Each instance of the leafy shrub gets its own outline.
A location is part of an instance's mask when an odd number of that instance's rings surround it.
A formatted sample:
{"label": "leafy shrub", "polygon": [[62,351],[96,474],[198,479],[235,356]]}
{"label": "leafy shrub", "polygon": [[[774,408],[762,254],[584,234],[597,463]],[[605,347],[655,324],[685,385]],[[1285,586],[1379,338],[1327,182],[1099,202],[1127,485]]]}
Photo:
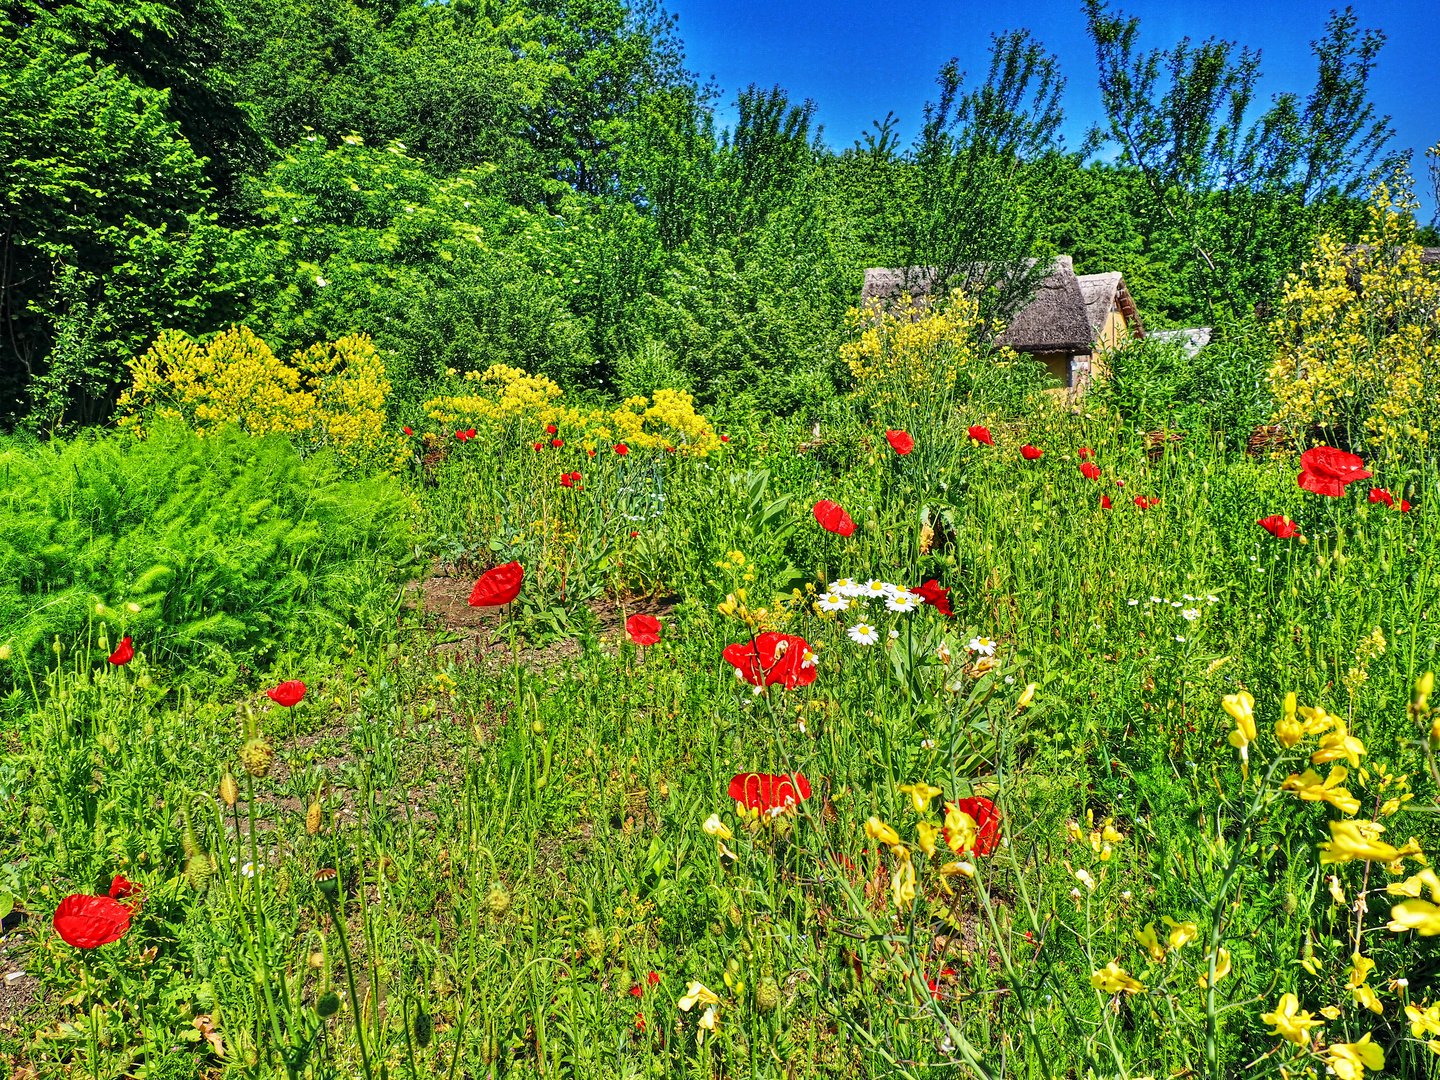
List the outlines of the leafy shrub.
{"label": "leafy shrub", "polygon": [[252,438],[230,427],[202,440],[180,424],[161,418],[140,441],[127,434],[36,448],[0,449],[6,488],[0,507],[0,642],[9,656],[0,663],[0,693],[28,681],[24,671],[46,667],[41,651],[57,637],[67,643],[131,635],[148,657],[200,677],[234,675],[242,665],[255,666],[284,649],[352,644],[368,627],[393,624],[395,568],[407,552],[406,502],[398,485],[390,478],[346,479],[332,453],[303,457],[282,437]]}
{"label": "leafy shrub", "polygon": [[551,424],[565,437],[585,440],[593,447],[623,442],[629,447],[648,449],[672,446],[703,454],[721,445],[710,423],[695,410],[692,396],[683,390],[657,389],[650,398],[636,394],[614,409],[597,408],[586,411],[559,403],[564,391],[553,380],[498,363],[481,372],[466,372],[461,379],[473,387],[466,393],[438,396],[423,405],[430,417],[444,426],[498,426],[517,421],[527,425],[538,439]]}
{"label": "leafy shrub", "polygon": [[353,335],[296,352],[288,364],[278,358],[263,341],[245,327],[233,327],[201,345],[179,331],[165,331],[146,353],[130,362],[133,384],[120,398],[121,426],[141,432],[148,416],[183,418],[199,436],[232,423],[250,435],[285,434],[306,450],[332,446],[348,459],[372,458],[384,452],[387,442],[385,405],[390,388],[380,356],[367,335]]}
{"label": "leafy shrub", "polygon": [[1332,430],[1333,437],[1354,445],[1363,440],[1378,448],[1409,444],[1430,445],[1440,412],[1440,275],[1422,264],[1422,248],[1415,240],[1414,201],[1406,191],[1396,192],[1384,185],[1377,189],[1361,244],[1349,250],[1329,234],[1318,238],[1302,271],[1288,282],[1282,297],[1284,315],[1279,327],[1279,347],[1269,378],[1279,421],[1299,427],[1316,424]]}

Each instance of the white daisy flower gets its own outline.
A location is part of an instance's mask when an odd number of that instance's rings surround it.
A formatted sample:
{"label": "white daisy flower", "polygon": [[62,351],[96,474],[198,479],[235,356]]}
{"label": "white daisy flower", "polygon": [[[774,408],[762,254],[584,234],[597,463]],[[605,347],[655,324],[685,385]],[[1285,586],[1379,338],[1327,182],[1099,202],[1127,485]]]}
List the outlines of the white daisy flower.
{"label": "white daisy flower", "polygon": [[1183,600],[1191,602],[1195,602],[1198,598],[1189,594],[1183,594]]}
{"label": "white daisy flower", "polygon": [[852,598],[859,595],[864,587],[855,580],[847,578],[840,578],[833,582],[828,587],[829,592],[837,593],[843,597]]}
{"label": "white daisy flower", "polygon": [[969,650],[983,656],[993,656],[996,650],[996,643],[990,639],[982,636],[976,636],[969,641],[967,646]]}
{"label": "white daisy flower", "polygon": [[802,657],[802,668],[808,668],[816,666],[818,662],[818,656],[807,647]]}
{"label": "white daisy flower", "polygon": [[1175,635],[1175,641],[1179,643],[1184,643],[1187,639],[1182,635]]}
{"label": "white daisy flower", "polygon": [[897,589],[894,594],[886,599],[886,608],[892,612],[903,613],[909,613],[916,609],[923,602],[919,596],[904,589]]}
{"label": "white daisy flower", "polygon": [[869,579],[862,588],[860,595],[870,598],[887,598],[893,595],[896,586],[876,579]]}
{"label": "white daisy flower", "polygon": [[897,640],[900,636],[898,629],[892,628],[889,632],[889,636],[890,640]]}
{"label": "white daisy flower", "polygon": [[1127,604],[1130,606],[1138,606],[1140,600],[1132,598],[1127,600]]}
{"label": "white daisy flower", "polygon": [[1186,608],[1181,611],[1182,617],[1187,621],[1194,621],[1200,617],[1200,610],[1197,608]]}
{"label": "white daisy flower", "polygon": [[1179,609],[1183,606],[1181,602],[1170,602],[1170,607],[1175,609]]}
{"label": "white daisy flower", "polygon": [[1215,604],[1219,602],[1219,598],[1214,595],[1207,595],[1206,599],[1209,604]]}
{"label": "white daisy flower", "polygon": [[823,612],[831,612],[844,611],[848,609],[850,602],[849,598],[839,592],[833,590],[817,597],[815,603],[817,608]]}
{"label": "white daisy flower", "polygon": [[849,637],[858,644],[866,646],[872,645],[879,640],[879,631],[873,626],[862,621],[849,628],[847,632]]}
{"label": "white daisy flower", "polygon": [[935,748],[936,744],[935,740],[927,738],[921,741],[921,748],[927,750],[931,750]]}
{"label": "white daisy flower", "polygon": [[1152,595],[1149,599],[1150,604],[1160,604],[1165,602],[1160,597]]}

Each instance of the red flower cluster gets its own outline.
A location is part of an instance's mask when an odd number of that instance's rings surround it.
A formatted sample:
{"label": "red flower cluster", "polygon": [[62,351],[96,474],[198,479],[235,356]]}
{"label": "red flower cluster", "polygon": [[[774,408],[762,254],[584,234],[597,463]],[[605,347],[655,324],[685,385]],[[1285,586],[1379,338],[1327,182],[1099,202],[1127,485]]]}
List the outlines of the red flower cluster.
{"label": "red flower cluster", "polygon": [[1370,478],[1372,474],[1364,468],[1364,461],[1356,455],[1328,446],[1319,446],[1306,451],[1301,456],[1302,471],[1297,478],[1297,483],[1303,490],[1329,497],[1340,497],[1349,483]]}
{"label": "red flower cluster", "polygon": [[1280,539],[1291,539],[1299,533],[1299,528],[1297,524],[1286,516],[1278,514],[1273,514],[1261,519],[1257,523],[1268,532]]}
{"label": "red flower cluster", "polygon": [[638,646],[647,647],[656,644],[660,640],[661,624],[659,619],[653,615],[642,613],[638,613],[629,617],[626,622],[626,632],[631,642]]}
{"label": "red flower cluster", "polygon": [[122,666],[130,662],[134,656],[134,650],[131,636],[127,635],[121,639],[116,648],[108,658],[109,663],[116,666]]}
{"label": "red flower cluster", "polygon": [[1089,460],[1093,455],[1093,451],[1087,446],[1082,446],[1078,451],[1078,456],[1083,460]]}
{"label": "red flower cluster", "polygon": [[468,601],[471,607],[503,606],[512,602],[518,595],[524,580],[524,571],[518,560],[492,568],[480,577],[475,584]]}
{"label": "red flower cluster", "polygon": [[1144,510],[1158,505],[1160,501],[1158,497],[1147,498],[1142,495],[1136,495],[1133,501],[1137,508]]}
{"label": "red flower cluster", "polygon": [[820,500],[813,506],[813,513],[816,520],[826,531],[845,537],[851,536],[855,532],[856,524],[840,505],[830,500]]}
{"label": "red flower cluster", "polygon": [[552,448],[561,448],[564,444],[564,440],[557,438],[552,439],[550,444]]}
{"label": "red flower cluster", "polygon": [[557,426],[552,423],[545,426],[545,433],[551,436],[555,436],[558,432]]}
{"label": "red flower cluster", "polygon": [[769,686],[779,684],[789,689],[806,686],[815,680],[817,673],[814,657],[803,637],[768,631],[759,635],[750,642],[730,644],[723,651],[723,659],[736,668],[737,676],[754,686]]}
{"label": "red flower cluster", "polygon": [[1397,507],[1393,496],[1386,488],[1372,487],[1369,493],[1368,502],[1373,503],[1383,503],[1389,507],[1396,508],[1400,513],[1408,512],[1411,508],[1411,504],[1406,500],[1402,498]]}
{"label": "red flower cluster", "polygon": [[900,456],[905,456],[912,452],[915,444],[913,437],[903,430],[887,430],[885,436],[892,449]]}
{"label": "red flower cluster", "polygon": [[1085,460],[1079,466],[1079,470],[1086,479],[1093,481],[1098,480],[1101,474],[1100,468],[1091,461]]}
{"label": "red flower cluster", "polygon": [[950,589],[939,584],[938,580],[932,579],[917,587],[909,590],[920,597],[922,601],[932,606],[944,616],[954,616],[949,599]]}
{"label": "red flower cluster", "polygon": [[467,429],[457,430],[454,437],[461,442],[469,441],[476,438],[476,429],[472,427]]}
{"label": "red flower cluster", "polygon": [[733,776],[728,788],[728,795],[747,810],[769,813],[795,806],[801,801],[809,798],[812,792],[811,784],[803,774],[797,773],[792,775],[782,774],[743,773]]}
{"label": "red flower cluster", "polygon": [[581,473],[578,470],[563,474],[560,478],[560,484],[566,488],[574,487],[581,478]]}
{"label": "red flower cluster", "polygon": [[306,691],[306,686],[302,681],[296,680],[282,682],[275,687],[267,691],[267,695],[272,700],[283,707],[292,708],[304,698]]}
{"label": "red flower cluster", "polygon": [[1043,455],[1043,451],[1033,445],[1027,444],[1022,446],[1020,451],[1023,458],[1032,461],[1037,460]]}
{"label": "red flower cluster", "polygon": [[[979,796],[954,800],[954,804],[959,810],[972,818],[977,826],[977,836],[973,853],[979,856],[989,856],[998,848],[1000,837],[1000,814],[990,799]],[[947,843],[950,839],[948,827],[945,831]]]}

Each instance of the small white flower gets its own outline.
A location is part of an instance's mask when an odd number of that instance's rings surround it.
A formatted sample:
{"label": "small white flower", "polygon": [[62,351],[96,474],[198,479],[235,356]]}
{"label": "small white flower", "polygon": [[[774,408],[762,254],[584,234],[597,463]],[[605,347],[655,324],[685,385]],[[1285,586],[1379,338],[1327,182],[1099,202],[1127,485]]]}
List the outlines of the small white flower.
{"label": "small white flower", "polygon": [[897,589],[894,594],[887,598],[886,607],[889,611],[900,613],[908,613],[913,611],[923,602],[918,595],[902,589]]}
{"label": "small white flower", "polygon": [[893,641],[894,640],[898,640],[900,636],[898,629],[892,628],[889,632],[889,639]]}
{"label": "small white flower", "polygon": [[1219,598],[1214,595],[1207,595],[1206,599],[1209,604],[1214,604],[1219,602]]}
{"label": "small white flower", "polygon": [[1013,685],[1015,681],[1014,675],[1006,675],[1003,682],[1007,685]]}
{"label": "small white flower", "polygon": [[1181,602],[1170,602],[1170,606],[1173,608],[1178,609],[1183,606]]}
{"label": "small white flower", "polygon": [[936,652],[937,659],[944,665],[949,665],[954,657],[947,642],[942,642]]}
{"label": "small white flower", "polygon": [[935,740],[929,738],[922,740],[921,748],[927,750],[931,750],[935,748],[936,744]]}
{"label": "small white flower", "polygon": [[1083,868],[1075,872],[1075,877],[1085,886],[1087,890],[1092,891],[1096,888],[1096,883],[1094,877],[1085,869]]}
{"label": "small white flower", "polygon": [[1152,595],[1149,599],[1150,604],[1159,604],[1165,602],[1160,597]]}
{"label": "small white flower", "polygon": [[1193,602],[1197,600],[1197,597],[1193,596],[1190,594],[1183,594],[1183,600]]}
{"label": "small white flower", "polygon": [[815,603],[817,608],[823,612],[834,612],[847,610],[850,604],[849,598],[837,591],[832,590],[818,597]]}
{"label": "small white flower", "polygon": [[818,656],[807,647],[802,657],[802,668],[810,668],[815,666],[818,662]]}
{"label": "small white flower", "polygon": [[875,627],[862,621],[849,628],[847,632],[849,637],[858,644],[866,646],[872,645],[879,640],[879,632]]}
{"label": "small white flower", "polygon": [[1175,635],[1175,641],[1179,643],[1184,643],[1186,640],[1185,636],[1181,635]]}
{"label": "small white flower", "polygon": [[876,579],[869,579],[862,588],[861,595],[870,598],[886,598],[892,595],[896,586]]}
{"label": "small white flower", "polygon": [[1140,600],[1133,598],[1126,601],[1129,606],[1138,606]]}
{"label": "small white flower", "polygon": [[845,597],[853,598],[860,596],[864,588],[860,583],[848,578],[841,578],[829,585],[829,591]]}
{"label": "small white flower", "polygon": [[1197,608],[1186,608],[1181,611],[1182,617],[1187,621],[1194,621],[1200,617],[1200,610]]}
{"label": "small white flower", "polygon": [[323,288],[329,285],[329,281],[321,276],[316,275],[315,281],[318,288]]}
{"label": "small white flower", "polygon": [[977,636],[971,639],[967,645],[969,650],[983,656],[993,656],[996,650],[996,643],[987,637]]}

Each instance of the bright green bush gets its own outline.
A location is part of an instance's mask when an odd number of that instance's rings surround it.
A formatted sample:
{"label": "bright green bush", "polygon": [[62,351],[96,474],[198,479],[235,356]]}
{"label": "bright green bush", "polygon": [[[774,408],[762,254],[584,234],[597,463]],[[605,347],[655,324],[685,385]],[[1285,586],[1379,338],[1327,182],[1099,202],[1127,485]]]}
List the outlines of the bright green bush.
{"label": "bright green bush", "polygon": [[9,658],[0,662],[0,691],[17,694],[31,671],[47,667],[46,647],[58,637],[67,651],[87,642],[112,644],[127,633],[150,660],[197,675],[229,677],[288,648],[321,648],[349,643],[391,616],[397,567],[407,553],[406,499],[393,479],[348,479],[328,452],[303,459],[282,436],[255,439],[230,430],[200,440],[182,425],[160,423],[142,440],[120,434],[33,447],[0,443],[0,627]]}

